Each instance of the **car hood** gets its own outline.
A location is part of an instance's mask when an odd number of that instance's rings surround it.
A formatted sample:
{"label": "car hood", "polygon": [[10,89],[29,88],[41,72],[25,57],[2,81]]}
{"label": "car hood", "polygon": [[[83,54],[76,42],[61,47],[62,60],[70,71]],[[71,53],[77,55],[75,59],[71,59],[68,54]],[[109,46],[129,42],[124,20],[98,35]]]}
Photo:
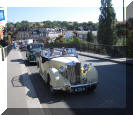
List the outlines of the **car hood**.
{"label": "car hood", "polygon": [[70,64],[74,62],[74,63],[78,63],[81,62],[77,59],[79,58],[73,57],[56,57],[58,58],[54,58],[50,60],[58,63]]}

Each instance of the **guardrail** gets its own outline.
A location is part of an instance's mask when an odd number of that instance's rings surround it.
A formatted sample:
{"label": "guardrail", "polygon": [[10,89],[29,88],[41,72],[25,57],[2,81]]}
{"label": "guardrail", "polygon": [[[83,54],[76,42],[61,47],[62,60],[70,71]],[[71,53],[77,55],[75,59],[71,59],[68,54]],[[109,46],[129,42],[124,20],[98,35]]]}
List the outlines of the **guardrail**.
{"label": "guardrail", "polygon": [[98,44],[100,45],[92,43],[82,44],[83,43],[79,44],[75,44],[63,43],[50,43],[52,44],[48,43],[50,44],[45,44],[46,49],[47,48],[51,47],[55,47],[59,48],[64,47],[73,48],[73,47],[80,51],[86,51],[98,54],[107,55],[111,56],[112,57],[126,57],[126,46],[116,46],[106,45]]}
{"label": "guardrail", "polygon": [[8,46],[1,48],[0,49],[0,61],[4,61],[6,57],[7,57],[9,53],[12,48],[12,45],[8,45]]}

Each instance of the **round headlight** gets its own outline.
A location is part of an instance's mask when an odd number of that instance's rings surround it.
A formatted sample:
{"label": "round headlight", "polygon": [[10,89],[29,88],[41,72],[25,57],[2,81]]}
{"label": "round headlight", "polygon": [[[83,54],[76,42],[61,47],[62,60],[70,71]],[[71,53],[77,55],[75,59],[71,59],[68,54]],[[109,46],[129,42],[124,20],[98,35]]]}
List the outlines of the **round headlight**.
{"label": "round headlight", "polygon": [[61,66],[59,69],[60,72],[65,72],[66,70],[64,66]]}

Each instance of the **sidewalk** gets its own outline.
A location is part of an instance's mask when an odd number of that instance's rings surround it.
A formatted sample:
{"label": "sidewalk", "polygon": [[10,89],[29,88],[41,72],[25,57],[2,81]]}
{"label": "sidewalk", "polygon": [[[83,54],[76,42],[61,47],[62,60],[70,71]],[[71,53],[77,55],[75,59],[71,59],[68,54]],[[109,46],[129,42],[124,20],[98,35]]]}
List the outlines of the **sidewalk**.
{"label": "sidewalk", "polygon": [[130,63],[133,61],[127,62],[129,63],[126,62],[126,58],[111,58],[113,57],[103,55],[92,53],[87,52],[77,51],[78,54],[84,56],[92,57],[93,58],[100,59],[113,62],[117,63],[126,64],[127,63],[128,64],[133,64],[133,63]]}
{"label": "sidewalk", "polygon": [[41,108],[40,103],[37,97],[29,77],[28,73],[28,69],[25,67],[24,60],[20,52],[20,51],[12,49],[8,56],[7,65],[8,65],[7,68],[7,107],[10,108]]}

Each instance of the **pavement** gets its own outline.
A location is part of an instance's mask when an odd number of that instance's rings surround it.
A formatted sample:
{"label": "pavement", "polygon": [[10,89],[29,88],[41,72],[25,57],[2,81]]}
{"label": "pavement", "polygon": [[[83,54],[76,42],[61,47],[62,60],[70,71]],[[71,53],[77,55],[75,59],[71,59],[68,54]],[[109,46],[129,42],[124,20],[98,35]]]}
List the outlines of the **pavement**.
{"label": "pavement", "polygon": [[124,64],[133,64],[133,59],[130,59],[130,61],[127,61],[126,58],[112,58],[111,56],[103,55],[92,53],[87,52],[77,51],[78,54],[83,56],[92,57],[93,58],[105,60],[117,63]]}
{"label": "pavement", "polygon": [[[10,108],[42,108],[38,99],[36,95],[36,93],[31,82],[29,78],[29,74],[30,74],[28,70],[25,66],[24,60],[19,50],[13,49],[9,54],[7,60],[7,92],[7,107]],[[34,113],[40,113],[40,115],[44,115],[43,111],[39,110],[38,111],[34,111]],[[33,109],[32,111],[31,115],[33,113]],[[29,113],[30,115],[30,110]]]}
{"label": "pavement", "polygon": [[[30,78],[37,95],[38,98],[42,107],[43,107],[44,109],[47,104],[48,108],[66,108],[70,110],[74,113],[76,112],[71,108],[123,108],[125,107],[126,91],[126,65],[103,60],[99,59],[92,58],[84,56],[79,55],[78,58],[82,65],[92,63],[93,66],[95,66],[99,74],[99,82],[98,86],[94,92],[87,95],[83,93],[79,93],[75,94],[67,95],[64,93],[59,94],[56,96],[52,96],[46,84],[44,84],[44,82],[39,74],[39,68],[37,68],[36,64],[29,64],[26,62],[25,64],[26,66],[32,74],[29,76]],[[21,52],[22,56],[25,57],[25,52]]]}

